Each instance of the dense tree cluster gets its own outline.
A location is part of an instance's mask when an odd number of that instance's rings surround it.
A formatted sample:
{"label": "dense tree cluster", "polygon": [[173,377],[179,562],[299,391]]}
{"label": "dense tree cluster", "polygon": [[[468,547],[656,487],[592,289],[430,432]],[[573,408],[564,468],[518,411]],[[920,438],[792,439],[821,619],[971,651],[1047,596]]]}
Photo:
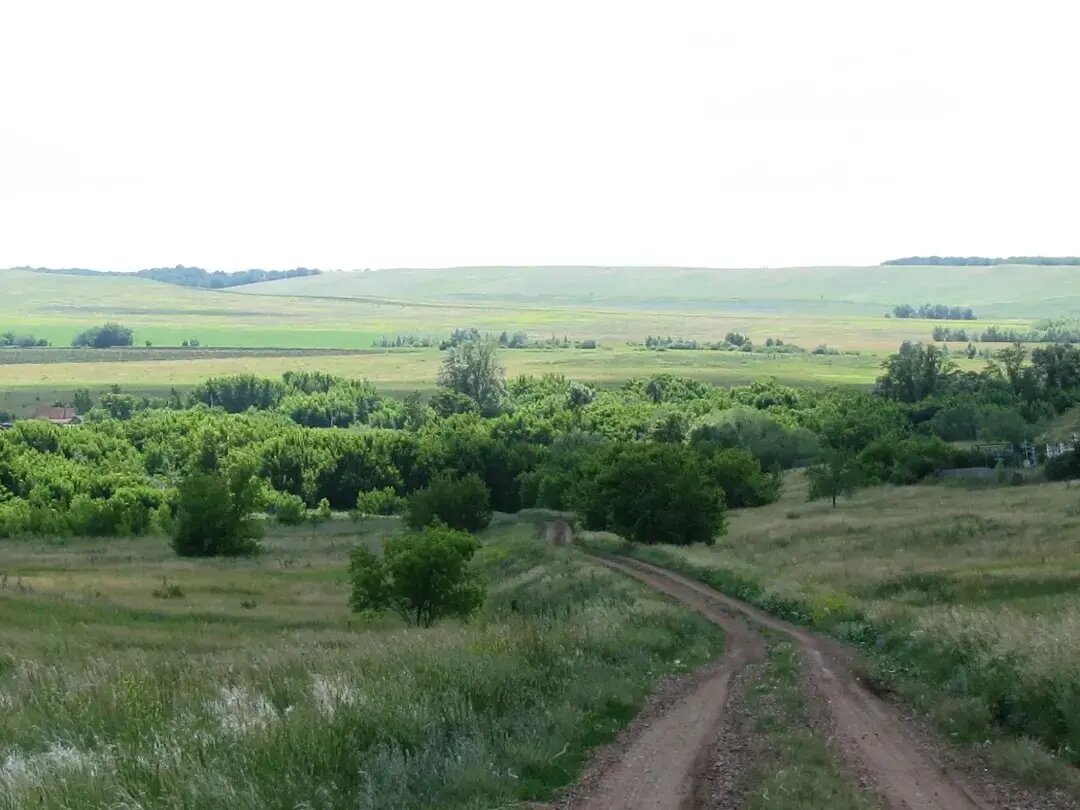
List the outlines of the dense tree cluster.
{"label": "dense tree cluster", "polygon": [[105,348],[133,346],[133,330],[114,322],[109,322],[102,326],[90,328],[79,333],[72,340],[72,347]]}
{"label": "dense tree cluster", "polygon": [[981,333],[964,329],[944,326],[935,326],[932,331],[932,337],[935,341],[948,342],[1022,343],[1056,343],[1065,344],[1080,343],[1080,322],[1070,319],[1058,319],[1038,322],[1033,328],[1026,330],[1002,327],[992,325],[985,328]]}
{"label": "dense tree cluster", "polygon": [[[782,470],[809,465],[816,495],[831,498],[866,482],[914,483],[942,467],[982,465],[985,457],[951,441],[1017,442],[1035,435],[1046,420],[1080,401],[1080,350],[1070,346],[1009,347],[979,372],[960,372],[947,354],[933,346],[906,344],[886,362],[874,393],[791,388],[770,381],[726,388],[667,374],[641,378],[614,389],[598,389],[554,375],[504,380],[494,341],[464,341],[446,353],[437,394],[384,397],[370,383],[301,370],[274,380],[242,375],[207,380],[188,394],[151,402],[116,390],[103,395],[80,426],[63,428],[42,422],[20,422],[0,434],[0,536],[140,534],[154,529],[171,532],[184,554],[243,553],[256,542],[249,513],[261,510],[288,524],[329,509],[406,515],[414,527],[441,525],[473,531],[487,523],[492,511],[513,512],[532,505],[577,512],[591,528],[612,530],[641,541],[706,542],[723,530],[726,509],[763,505],[779,497]],[[87,392],[75,392],[82,405],[92,404]],[[215,526],[211,538],[199,526]]]}
{"label": "dense tree cluster", "polygon": [[48,339],[38,338],[30,334],[19,334],[9,331],[0,333],[0,347],[43,347],[49,345]]}
{"label": "dense tree cluster", "polygon": [[474,328],[454,330],[448,338],[438,338],[431,335],[397,335],[393,337],[383,336],[373,341],[373,348],[420,348],[437,347],[443,350],[455,347],[463,343],[487,341],[494,342],[500,348],[514,349],[559,348],[573,348],[594,349],[598,347],[598,342],[594,339],[571,340],[565,335],[561,338],[554,335],[548,338],[530,338],[526,331],[518,330],[511,332],[503,331],[499,334],[483,333]]}
{"label": "dense tree cluster", "polygon": [[895,307],[892,311],[892,317],[900,319],[964,320],[976,320],[976,316],[970,307],[928,303],[915,307],[909,304],[902,304]]}

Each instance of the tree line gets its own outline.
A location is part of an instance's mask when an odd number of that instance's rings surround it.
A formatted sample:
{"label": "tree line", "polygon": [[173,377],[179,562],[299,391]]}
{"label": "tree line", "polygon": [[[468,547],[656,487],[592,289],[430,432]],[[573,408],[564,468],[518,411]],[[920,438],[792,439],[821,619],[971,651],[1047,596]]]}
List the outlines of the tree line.
{"label": "tree line", "polygon": [[936,326],[931,330],[934,341],[949,342],[1023,343],[1060,343],[1065,344],[1080,343],[1080,322],[1070,319],[1045,320],[1026,330],[1002,327],[992,325],[985,328],[981,333],[960,328]]}
{"label": "tree line", "polygon": [[45,347],[49,345],[49,341],[44,338],[38,338],[31,334],[20,334],[9,331],[0,333],[0,347],[19,347],[23,348],[34,347]]}
{"label": "tree line", "polygon": [[1065,266],[1080,265],[1080,257],[1071,257],[1015,256],[1004,258],[996,258],[972,256],[967,257],[914,256],[884,261],[881,265],[938,266],[990,266],[1007,264],[1012,265],[1030,265]]}
{"label": "tree line", "polygon": [[48,274],[84,276],[134,276],[148,278],[167,283],[191,287],[218,289],[255,283],[322,274],[320,270],[301,267],[287,270],[273,270],[251,269],[233,272],[219,271],[208,271],[202,268],[177,265],[173,267],[145,268],[132,274],[115,271],[103,271],[81,268],[33,268],[27,267],[13,268]]}
{"label": "tree line", "polygon": [[241,375],[208,379],[187,395],[153,400],[111,391],[94,402],[84,390],[75,397],[87,411],[84,425],[66,428],[25,420],[0,434],[0,536],[141,534],[165,530],[190,554],[206,551],[205,536],[179,530],[216,503],[215,532],[243,551],[256,542],[254,512],[286,523],[335,510],[406,514],[417,527],[438,523],[471,530],[497,512],[536,506],[576,512],[589,528],[608,529],[645,542],[707,542],[724,530],[726,509],[760,506],[779,497],[784,469],[807,467],[813,496],[834,499],[870,482],[915,483],[942,467],[983,465],[984,457],[952,441],[973,440],[1015,442],[1033,436],[1047,420],[1080,401],[1080,349],[1061,346],[1005,349],[980,372],[962,372],[936,347],[907,344],[886,361],[874,392],[795,388],[767,381],[726,388],[666,374],[635,379],[615,389],[599,389],[555,375],[506,379],[493,341],[467,341],[446,350],[434,395],[386,396],[368,382],[301,370],[272,379]]}
{"label": "tree line", "polygon": [[891,317],[902,319],[966,320],[976,320],[976,316],[970,307],[927,303],[916,308],[909,304],[902,304],[895,307],[891,313]]}
{"label": "tree line", "polygon": [[372,346],[378,348],[423,348],[436,347],[443,350],[471,341],[494,341],[499,347],[511,349],[538,348],[575,348],[594,349],[598,347],[598,342],[594,339],[571,340],[566,336],[558,337],[553,335],[548,338],[531,338],[524,330],[503,331],[497,335],[489,332],[481,333],[477,328],[456,329],[447,337],[441,338],[430,335],[405,334],[391,337],[383,336],[373,341]]}

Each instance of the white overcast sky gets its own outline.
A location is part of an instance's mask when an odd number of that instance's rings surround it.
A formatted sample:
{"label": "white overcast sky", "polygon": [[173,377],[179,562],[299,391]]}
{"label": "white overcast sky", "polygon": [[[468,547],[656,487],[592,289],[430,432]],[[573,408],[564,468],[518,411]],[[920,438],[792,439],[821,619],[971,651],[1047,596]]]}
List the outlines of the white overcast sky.
{"label": "white overcast sky", "polygon": [[912,254],[1080,254],[1080,59],[1077,52],[1080,6],[1074,2],[755,0],[698,2],[613,0],[324,2],[0,0],[0,264],[131,270],[180,263],[217,269],[310,267],[333,268],[558,263],[744,266],[869,263]]}

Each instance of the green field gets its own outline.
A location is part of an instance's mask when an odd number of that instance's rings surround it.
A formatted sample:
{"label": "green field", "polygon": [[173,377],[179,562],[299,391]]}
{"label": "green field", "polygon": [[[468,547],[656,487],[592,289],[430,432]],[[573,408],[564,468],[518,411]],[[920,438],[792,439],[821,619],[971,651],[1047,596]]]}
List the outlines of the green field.
{"label": "green field", "polygon": [[[1063,483],[1016,487],[931,485],[868,489],[833,509],[826,503],[806,504],[806,485],[799,473],[791,473],[784,496],[775,504],[734,513],[728,534],[711,547],[637,546],[633,555],[685,571],[725,591],[751,599],[771,611],[867,646],[879,663],[879,675],[916,707],[929,715],[941,732],[954,741],[985,746],[988,757],[1018,778],[1045,786],[1058,783],[1080,798],[1080,777],[1054,764],[1043,752],[1050,749],[1075,762],[1080,748],[1080,646],[1080,494]],[[1003,729],[1026,737],[1021,741],[1001,733]]]}
{"label": "green field", "polygon": [[236,288],[242,294],[446,301],[459,303],[500,302],[504,304],[607,307],[710,312],[880,316],[899,303],[943,303],[972,306],[981,317],[1029,319],[1080,314],[1080,271],[1075,267],[1004,265],[989,267],[935,267],[913,266],[823,267],[755,269],[585,267],[469,267],[434,270],[399,269],[359,273],[334,273]]}
{"label": "green field", "polygon": [[[536,270],[523,279],[506,270],[499,285],[476,285],[467,271],[386,271],[364,274],[338,273],[245,286],[226,291],[186,288],[141,278],[64,276],[11,270],[0,271],[0,329],[34,333],[60,346],[68,345],[77,330],[112,319],[136,329],[136,341],[173,346],[194,336],[208,347],[368,348],[377,337],[410,334],[443,336],[455,328],[474,327],[484,331],[522,330],[535,337],[595,338],[608,345],[643,341],[647,335],[666,335],[701,340],[721,340],[728,331],[741,331],[762,344],[768,336],[811,348],[822,343],[840,348],[881,352],[894,350],[903,340],[928,340],[932,322],[884,319],[883,314],[898,303],[927,300],[971,303],[970,297],[936,298],[934,289],[904,291],[905,297],[892,299],[886,289],[876,299],[833,305],[855,295],[842,286],[875,274],[901,275],[921,268],[857,268],[836,279],[820,270],[780,271],[652,271],[642,280],[631,269],[614,278],[565,270],[550,277]],[[995,324],[1022,327],[1059,311],[1042,299],[1026,299],[1014,309],[996,316]],[[746,289],[702,281],[701,273],[741,273],[747,278],[761,278],[753,292],[769,305],[747,305]],[[571,276],[590,280],[589,286],[627,293],[598,299],[560,280]],[[694,272],[694,295],[665,298],[664,291],[680,290],[680,275]],[[369,279],[382,278],[395,296],[363,295]],[[803,298],[778,297],[797,287],[803,289]],[[973,278],[967,293],[981,289]],[[1064,268],[1033,268],[1050,273]],[[950,274],[933,267],[936,277]],[[391,272],[403,274],[392,284]],[[546,288],[537,279],[548,279]]]}
{"label": "green field", "polygon": [[486,532],[478,566],[492,584],[484,613],[469,625],[447,621],[427,631],[404,627],[397,618],[365,619],[347,610],[346,551],[357,542],[376,547],[394,522],[333,522],[318,531],[278,532],[267,540],[266,554],[254,560],[177,560],[164,538],[49,543],[0,541],[0,612],[4,617],[0,702],[0,808],[99,808],[125,806],[251,810],[304,807],[405,808],[503,807],[544,797],[576,776],[588,747],[609,740],[663,675],[683,673],[722,652],[722,635],[712,625],[624,577],[589,563],[577,550],[545,547],[532,523],[499,523]]}
{"label": "green field", "polygon": [[[980,313],[1001,313],[995,324],[1026,330],[1036,318],[1066,311],[1060,300],[1040,297],[1048,290],[1061,291],[1072,268],[937,268],[883,267],[734,270],[602,268],[464,268],[441,271],[409,270],[326,274],[222,290],[193,289],[135,277],[54,275],[18,270],[0,270],[0,330],[32,334],[65,348],[77,331],[112,320],[134,328],[137,349],[99,352],[0,350],[0,409],[23,415],[35,405],[69,397],[76,387],[102,391],[115,383],[134,393],[159,396],[174,387],[182,391],[210,375],[245,372],[275,376],[288,369],[308,368],[368,379],[395,393],[432,386],[439,360],[435,350],[351,355],[332,352],[369,349],[378,337],[405,334],[445,336],[454,329],[473,327],[492,332],[523,330],[536,340],[554,336],[599,340],[599,351],[523,350],[502,353],[510,375],[554,373],[602,385],[664,370],[727,385],[773,376],[784,383],[818,385],[871,385],[882,358],[904,341],[929,340],[932,321],[884,319],[883,313],[898,303],[932,301],[973,304]],[[748,335],[760,346],[769,337],[810,349],[822,344],[859,356],[749,355],[708,351],[646,351],[629,346],[652,334],[715,342],[733,331]],[[195,338],[202,344],[199,350],[179,350],[181,341]]]}

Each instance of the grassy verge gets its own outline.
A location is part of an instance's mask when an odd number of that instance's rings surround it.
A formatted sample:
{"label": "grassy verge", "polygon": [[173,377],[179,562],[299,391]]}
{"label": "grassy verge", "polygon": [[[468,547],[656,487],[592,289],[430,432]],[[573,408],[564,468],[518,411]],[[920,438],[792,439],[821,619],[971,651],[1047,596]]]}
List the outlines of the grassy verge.
{"label": "grassy verge", "polygon": [[[720,653],[722,638],[708,623],[610,571],[587,563],[574,549],[552,549],[538,542],[532,527],[511,524],[492,530],[477,561],[492,583],[484,613],[469,624],[447,623],[423,632],[386,621],[364,622],[346,613],[345,547],[335,539],[305,554],[306,537],[271,538],[269,552],[256,562],[179,562],[163,554],[154,539],[113,553],[77,543],[59,548],[0,545],[0,568],[21,586],[0,590],[6,637],[0,659],[0,807],[95,808],[130,806],[173,808],[484,808],[546,797],[576,776],[589,747],[609,739],[633,715],[656,678],[695,666]],[[182,595],[164,599],[163,577]]]}
{"label": "grassy verge", "polygon": [[803,503],[804,491],[796,480],[780,504],[733,514],[731,532],[712,548],[628,547],[615,538],[596,537],[591,543],[679,571],[788,620],[811,627],[860,647],[868,671],[930,719],[944,736],[1028,785],[1060,787],[1080,798],[1080,728],[1080,648],[1076,643],[1080,618],[1080,583],[1075,574],[1079,548],[1071,531],[1075,495],[1060,484],[977,490],[942,487],[889,488],[867,491],[838,509]]}
{"label": "grassy verge", "polygon": [[798,810],[809,807],[827,807],[833,810],[868,810],[877,806],[860,789],[829,749],[823,735],[813,729],[806,698],[801,681],[801,670],[798,652],[793,644],[773,637],[769,640],[768,651],[759,677],[755,679],[747,698],[748,709],[755,722],[753,766],[746,798],[747,810]]}

